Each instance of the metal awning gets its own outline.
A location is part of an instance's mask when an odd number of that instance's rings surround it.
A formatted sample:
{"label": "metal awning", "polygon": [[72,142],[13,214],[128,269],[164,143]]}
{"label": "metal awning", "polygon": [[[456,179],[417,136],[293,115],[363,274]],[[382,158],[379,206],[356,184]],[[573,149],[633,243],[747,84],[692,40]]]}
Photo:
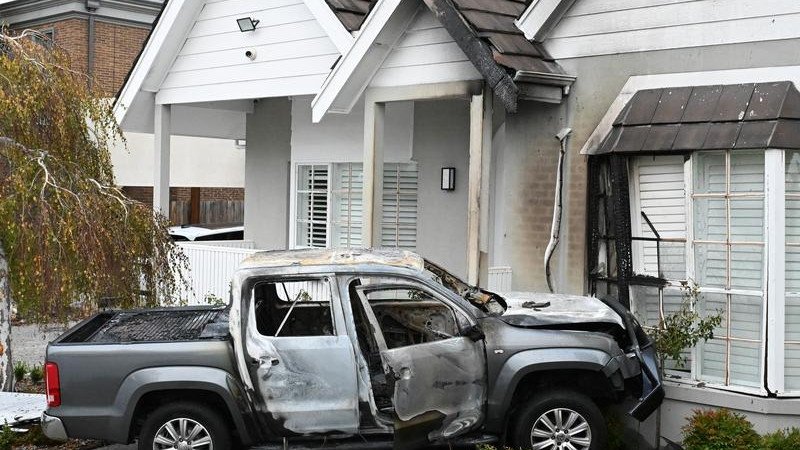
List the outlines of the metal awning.
{"label": "metal awning", "polygon": [[594,154],[628,153],[682,153],[698,150],[729,149],[765,149],[769,148],[800,149],[800,93],[791,81],[782,82],[700,86],[639,90],[631,99],[616,118],[610,131]]}

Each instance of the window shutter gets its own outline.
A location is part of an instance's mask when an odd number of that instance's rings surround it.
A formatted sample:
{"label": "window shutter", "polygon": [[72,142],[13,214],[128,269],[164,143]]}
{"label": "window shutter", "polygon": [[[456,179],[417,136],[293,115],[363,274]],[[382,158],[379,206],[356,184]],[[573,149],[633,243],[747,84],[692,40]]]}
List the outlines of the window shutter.
{"label": "window shutter", "polygon": [[418,175],[416,164],[385,164],[383,176],[383,197],[381,239],[381,247],[394,247],[412,250],[416,249],[417,219],[417,197]]}
{"label": "window shutter", "polygon": [[[656,237],[640,212],[644,212],[650,220],[653,226],[662,238],[686,238],[686,203],[684,183],[684,164],[682,156],[637,157],[638,175],[639,206],[633,212],[639,228],[641,237],[652,238]],[[662,242],[660,250],[661,271],[667,279],[682,280],[686,278],[685,261],[685,243],[668,243]],[[655,241],[634,241],[638,248],[639,260],[635,271],[641,275],[659,276],[659,256]]]}
{"label": "window shutter", "polygon": [[328,179],[329,171],[327,165],[299,165],[298,170],[297,228],[296,245],[303,247],[327,247],[328,211]]}
{"label": "window shutter", "polygon": [[336,184],[333,192],[335,201],[333,219],[333,247],[357,248],[362,247],[363,181],[363,168],[361,164],[350,163],[336,164]]}

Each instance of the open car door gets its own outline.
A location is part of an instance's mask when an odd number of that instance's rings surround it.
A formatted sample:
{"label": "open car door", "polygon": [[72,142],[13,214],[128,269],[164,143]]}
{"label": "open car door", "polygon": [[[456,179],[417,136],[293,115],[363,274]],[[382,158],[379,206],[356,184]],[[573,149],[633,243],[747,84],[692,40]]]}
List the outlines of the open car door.
{"label": "open car door", "polygon": [[[382,409],[394,420],[395,448],[425,447],[429,442],[450,440],[474,429],[483,421],[486,396],[486,370],[484,344],[481,336],[462,336],[461,329],[470,329],[470,318],[455,305],[425,286],[405,279],[378,280],[376,284],[359,285],[359,280],[352,281],[349,290],[353,307],[360,306],[379,350],[386,382],[385,390],[392,406]],[[377,390],[373,382],[373,392],[378,396]]]}

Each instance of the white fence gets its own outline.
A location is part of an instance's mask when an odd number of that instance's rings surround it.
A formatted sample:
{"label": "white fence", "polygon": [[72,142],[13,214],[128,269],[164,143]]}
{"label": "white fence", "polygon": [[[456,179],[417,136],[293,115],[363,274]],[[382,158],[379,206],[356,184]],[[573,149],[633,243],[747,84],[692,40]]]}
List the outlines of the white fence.
{"label": "white fence", "polygon": [[220,299],[227,303],[229,299],[232,276],[238,268],[242,260],[257,252],[252,241],[211,241],[200,244],[184,242],[178,243],[188,259],[189,271],[188,275],[191,285],[191,291],[182,293],[181,299],[186,299],[189,305],[207,304],[210,296]]}
{"label": "white fence", "polygon": [[507,266],[488,267],[488,290],[495,292],[509,292],[512,288],[512,268]]}

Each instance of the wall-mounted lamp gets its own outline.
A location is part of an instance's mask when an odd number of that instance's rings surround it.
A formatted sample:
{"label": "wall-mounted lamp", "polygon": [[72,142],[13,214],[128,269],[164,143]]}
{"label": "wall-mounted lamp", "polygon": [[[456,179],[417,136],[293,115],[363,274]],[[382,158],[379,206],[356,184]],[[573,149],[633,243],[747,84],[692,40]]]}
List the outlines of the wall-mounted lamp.
{"label": "wall-mounted lamp", "polygon": [[453,191],[455,188],[455,167],[443,167],[441,173],[441,189],[447,191]]}
{"label": "wall-mounted lamp", "polygon": [[251,17],[241,18],[237,19],[237,23],[239,28],[241,32],[249,32],[255,30],[260,21],[256,19],[252,19]]}

